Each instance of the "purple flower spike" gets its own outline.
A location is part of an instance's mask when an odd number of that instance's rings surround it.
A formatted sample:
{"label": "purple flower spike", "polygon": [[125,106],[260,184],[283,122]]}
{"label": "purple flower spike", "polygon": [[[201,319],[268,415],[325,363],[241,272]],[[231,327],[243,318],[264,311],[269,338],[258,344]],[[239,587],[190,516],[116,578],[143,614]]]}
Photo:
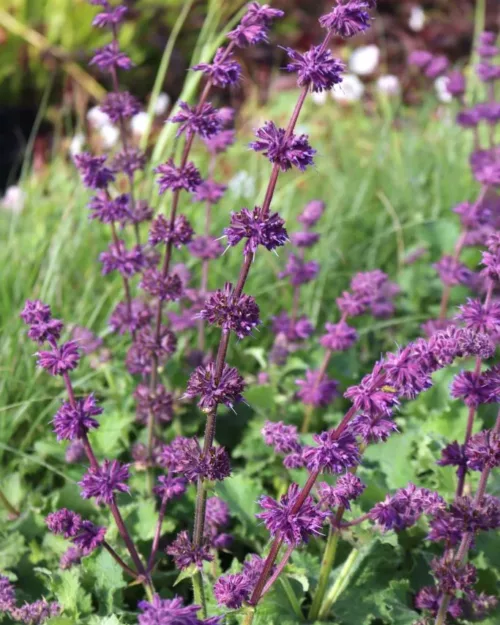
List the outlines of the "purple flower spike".
{"label": "purple flower spike", "polygon": [[103,71],[111,71],[116,68],[124,70],[128,70],[132,68],[133,64],[130,58],[122,52],[120,51],[117,40],[112,42],[97,50],[88,65],[96,65]]}
{"label": "purple flower spike", "polygon": [[297,82],[298,86],[302,87],[310,85],[313,92],[330,91],[334,86],[342,81],[342,74],[345,70],[345,65],[341,62],[333,57],[331,51],[327,49],[325,50],[320,46],[312,46],[308,52],[300,53],[290,48],[286,48],[286,51],[291,60],[286,67],[287,71],[293,72],[297,72],[298,76]]}
{"label": "purple flower spike", "polygon": [[431,61],[433,58],[433,54],[425,50],[414,50],[409,56],[408,63],[417,67],[421,69],[425,68]]}
{"label": "purple flower spike", "polygon": [[451,386],[451,396],[456,399],[461,398],[467,406],[476,408],[483,403],[487,403],[491,392],[490,386],[486,377],[482,375],[477,375],[473,372],[467,371],[461,371],[454,379]]}
{"label": "purple flower spike", "polygon": [[284,12],[278,9],[275,9],[266,4],[262,5],[256,1],[252,1],[247,6],[247,11],[240,22],[244,25],[251,24],[261,24],[266,26],[270,26],[274,19],[283,18]]}
{"label": "purple flower spike", "polygon": [[370,26],[371,20],[369,13],[367,12],[368,6],[365,2],[354,1],[350,1],[345,4],[339,4],[329,13],[321,17],[319,21],[322,27],[333,31],[340,36],[344,38],[349,38],[367,30]]}
{"label": "purple flower spike", "polygon": [[146,155],[140,150],[136,148],[129,148],[126,150],[122,150],[116,154],[112,162],[112,168],[115,173],[121,172],[125,173],[128,177],[132,177],[136,172],[144,169],[146,164]]}
{"label": "purple flower spike", "polygon": [[69,402],[65,402],[58,411],[53,420],[54,430],[58,440],[73,440],[77,438],[83,438],[91,429],[95,429],[99,427],[99,422],[94,417],[99,415],[103,412],[102,408],[98,407],[94,395],[91,394],[85,398],[76,400],[75,407]]}
{"label": "purple flower spike", "polygon": [[191,107],[185,102],[182,101],[178,104],[181,110],[175,115],[171,117],[170,122],[181,124],[175,136],[179,136],[184,132],[191,134],[196,134],[203,138],[208,139],[217,134],[222,129],[222,123],[217,111],[210,103],[204,103],[200,111],[196,107]]}
{"label": "purple flower spike", "polygon": [[173,599],[162,599],[156,594],[151,602],[143,601],[139,602],[138,606],[141,613],[138,617],[138,625],[220,625],[222,617],[214,617],[204,620],[199,620],[196,615],[201,608],[197,605],[184,606],[182,598],[176,597]]}
{"label": "purple flower spike", "polygon": [[178,248],[189,243],[192,239],[194,232],[190,224],[185,215],[181,214],[175,219],[173,227],[164,215],[160,215],[152,222],[149,234],[149,243],[154,246],[160,243],[171,244]]}
{"label": "purple flower spike", "polygon": [[398,404],[396,389],[387,386],[387,381],[382,362],[378,362],[374,367],[372,372],[364,377],[359,385],[348,388],[343,396],[352,401],[354,406],[357,410],[369,413],[371,415],[390,415],[393,407]]}
{"label": "purple flower spike", "polygon": [[448,69],[449,65],[449,61],[444,55],[440,55],[432,58],[430,62],[426,65],[425,70],[425,75],[430,78],[436,78],[444,73]]}
{"label": "purple flower spike", "polygon": [[64,325],[60,320],[54,319],[49,319],[46,321],[34,322],[28,331],[28,337],[32,340],[40,344],[42,344],[47,341],[53,344],[59,339]]}
{"label": "purple flower spike", "polygon": [[187,483],[185,479],[180,477],[160,476],[157,481],[157,485],[153,488],[153,492],[163,500],[169,501],[175,498],[182,496],[185,492]]}
{"label": "purple flower spike", "polygon": [[351,510],[351,502],[360,497],[366,487],[358,477],[351,473],[347,473],[339,477],[334,487],[324,482],[318,484],[318,494],[322,505],[327,507],[334,508],[342,507],[347,510]]}
{"label": "purple flower spike", "polygon": [[114,175],[112,171],[104,165],[107,158],[106,156],[93,156],[88,153],[84,152],[74,156],[74,162],[81,175],[83,183],[86,187],[93,189],[105,189],[110,183],[114,181]]}
{"label": "purple flower spike", "polygon": [[170,189],[174,192],[183,189],[192,192],[201,184],[202,180],[201,176],[198,170],[192,162],[188,162],[183,168],[177,168],[174,163],[172,157],[168,162],[158,166],[154,171],[160,176],[157,181],[159,186],[159,193],[162,194]]}
{"label": "purple flower spike", "polygon": [[454,286],[461,284],[467,286],[471,285],[472,272],[463,264],[453,257],[448,255],[445,255],[436,263],[433,266],[438,273],[440,278],[445,285]]}
{"label": "purple flower spike", "polygon": [[357,435],[360,436],[364,443],[369,444],[383,442],[385,442],[393,432],[397,431],[397,425],[390,419],[381,415],[370,416],[372,415],[359,414],[353,421],[351,428],[352,432]]}
{"label": "purple flower spike", "polygon": [[414,346],[411,344],[395,354],[387,353],[384,368],[387,375],[387,385],[396,389],[399,395],[412,399],[425,390],[431,387],[432,383],[427,368],[427,360],[414,353]]}
{"label": "purple flower spike", "polygon": [[472,436],[469,441],[466,448],[467,462],[467,466],[472,469],[478,471],[483,471],[486,467],[492,469],[500,466],[500,435],[492,431],[486,430]]}
{"label": "purple flower spike", "polygon": [[102,264],[102,274],[106,275],[113,271],[118,271],[124,278],[130,278],[144,268],[145,264],[145,258],[141,246],[137,245],[129,250],[123,240],[118,240],[116,243],[112,241],[107,251],[101,253],[99,259]]}
{"label": "purple flower spike", "polygon": [[176,301],[181,298],[183,292],[182,283],[177,274],[168,275],[164,276],[162,271],[152,268],[145,271],[139,286],[148,293],[162,301]]}
{"label": "purple flower spike", "polygon": [[320,238],[320,234],[318,233],[307,231],[302,232],[296,232],[291,235],[291,241],[294,246],[301,248],[309,248],[313,246],[318,242]]}
{"label": "purple flower spike", "polygon": [[199,407],[205,412],[209,412],[217,407],[218,404],[224,404],[232,409],[234,403],[241,401],[245,384],[243,379],[236,369],[225,364],[219,382],[215,381],[215,363],[212,362],[207,365],[198,367],[192,374],[189,380],[185,395],[184,396],[188,398],[201,397],[198,403]]}
{"label": "purple flower spike", "polygon": [[79,483],[81,490],[81,496],[86,500],[95,496],[97,503],[113,503],[116,492],[131,492],[126,482],[129,480],[129,465],[124,465],[115,460],[111,461],[105,459],[102,466],[97,468],[90,468]]}
{"label": "purple flower spike", "polygon": [[487,334],[493,337],[500,335],[500,303],[495,301],[491,303],[487,307],[479,300],[468,299],[466,304],[459,307],[460,313],[455,317],[464,323],[467,328],[476,332]]}
{"label": "purple flower spike", "polygon": [[173,557],[176,566],[179,570],[183,570],[194,564],[201,569],[204,561],[212,561],[213,557],[210,553],[209,547],[206,543],[196,548],[187,531],[181,531],[173,543],[166,549],[166,553]]}
{"label": "purple flower spike", "polygon": [[325,326],[327,333],[321,337],[320,344],[327,349],[334,351],[346,351],[357,341],[358,335],[356,330],[343,321],[336,324],[326,323]]}
{"label": "purple flower spike", "polygon": [[122,194],[112,199],[107,192],[103,190],[99,190],[91,199],[88,206],[90,212],[89,219],[96,219],[105,224],[116,222],[125,223],[129,217],[130,205],[130,198],[128,194]]}
{"label": "purple flower spike", "polygon": [[233,574],[224,576],[219,578],[214,587],[214,594],[218,604],[234,610],[239,608],[248,600],[251,591],[251,587],[245,574]]}
{"label": "purple flower spike", "polygon": [[309,145],[307,135],[298,135],[292,134],[287,137],[285,129],[276,127],[273,121],[267,121],[265,125],[256,131],[257,141],[252,142],[248,145],[257,152],[262,152],[273,163],[277,163],[283,172],[295,167],[304,172],[307,167],[313,164],[313,158],[316,151]]}
{"label": "purple flower spike", "polygon": [[282,421],[276,422],[267,421],[261,431],[266,445],[273,446],[276,453],[287,454],[300,451],[301,447],[299,441],[297,427],[293,425],[285,425]]}
{"label": "purple flower spike", "polygon": [[219,48],[214,58],[212,63],[201,63],[191,68],[196,71],[200,71],[212,80],[214,85],[224,88],[238,83],[241,77],[241,67],[239,63],[233,60],[232,54],[228,54],[224,48]]}
{"label": "purple flower spike", "polygon": [[157,385],[155,390],[151,390],[148,384],[139,384],[134,392],[134,398],[136,402],[136,414],[137,420],[141,423],[146,424],[150,414],[152,414],[158,424],[167,423],[171,421],[173,417],[173,395],[167,391],[165,387],[161,384]]}
{"label": "purple flower spike", "polygon": [[312,436],[317,446],[305,448],[303,454],[306,466],[309,471],[320,471],[326,473],[340,473],[352,467],[357,466],[360,460],[359,451],[356,441],[352,434],[348,432],[343,432],[337,439],[335,429]]}
{"label": "purple flower spike", "polygon": [[208,151],[213,155],[225,152],[230,146],[234,144],[235,140],[235,131],[231,129],[227,129],[221,131],[217,134],[209,139],[202,139]]}
{"label": "purple flower spike", "polygon": [[317,535],[321,533],[321,529],[327,515],[318,508],[311,497],[307,497],[298,512],[292,512],[300,493],[300,487],[294,483],[288,488],[288,493],[281,497],[279,502],[268,496],[260,497],[259,504],[265,510],[256,517],[263,519],[268,530],[274,537],[278,532],[288,545],[298,545],[307,541],[311,535]]}
{"label": "purple flower spike", "polygon": [[272,8],[267,5],[261,5],[257,2],[251,2],[248,6],[247,12],[243,17],[240,24],[234,30],[227,34],[228,38],[234,42],[238,47],[244,47],[256,44],[267,39],[267,31],[273,20],[283,16],[283,12]]}
{"label": "purple flower spike", "polygon": [[193,196],[193,200],[199,202],[206,202],[213,205],[217,204],[223,196],[228,187],[211,180],[206,180],[198,186]]}
{"label": "purple flower spike", "polygon": [[454,71],[449,73],[448,77],[448,81],[446,85],[446,90],[454,97],[459,97],[465,94],[466,86],[466,82],[465,77],[460,71]]}
{"label": "purple flower spike", "polygon": [[126,302],[121,302],[117,305],[112,314],[109,321],[109,325],[113,331],[122,334],[135,332],[148,324],[152,320],[153,314],[146,302],[139,299],[132,300],[130,315]]}
{"label": "purple flower spike", "polygon": [[280,279],[287,276],[290,278],[290,283],[294,286],[299,286],[310,282],[314,280],[319,272],[320,266],[316,261],[306,261],[298,256],[290,254],[284,271],[279,274]]}
{"label": "purple flower spike", "polygon": [[27,603],[21,607],[13,607],[11,610],[11,615],[14,620],[18,622],[25,623],[29,625],[40,625],[52,617],[59,615],[61,608],[57,602],[47,602],[44,598],[31,603]]}
{"label": "purple flower spike", "polygon": [[399,490],[393,496],[387,495],[386,499],[372,508],[369,514],[371,519],[381,527],[383,531],[394,530],[400,531],[413,525],[417,522],[421,515],[425,513],[434,513],[444,508],[445,504],[442,499],[426,489],[419,488],[410,483],[407,487]]}
{"label": "purple flower spike", "polygon": [[226,283],[224,290],[218,290],[207,297],[204,306],[199,314],[201,318],[206,320],[212,325],[220,327],[226,333],[233,331],[237,337],[241,339],[251,334],[254,328],[260,324],[259,313],[259,308],[254,298],[248,295],[242,294],[237,299],[233,292],[233,288],[231,283]]}
{"label": "purple flower spike", "polygon": [[20,316],[24,323],[29,325],[37,323],[48,322],[52,315],[50,307],[39,300],[27,300]]}
{"label": "purple flower spike", "polygon": [[354,317],[358,316],[362,314],[366,311],[367,305],[363,298],[356,294],[352,294],[346,291],[340,296],[336,300],[337,305],[342,314],[350,317]]}
{"label": "purple flower spike", "polygon": [[244,207],[240,212],[231,214],[231,222],[229,227],[224,229],[224,233],[228,239],[229,245],[234,246],[238,244],[242,239],[247,239],[244,248],[244,255],[254,254],[260,244],[270,251],[285,244],[288,240],[287,232],[284,226],[284,221],[277,212],[269,215],[261,215],[261,208],[256,206],[252,212]]}
{"label": "purple flower spike", "polygon": [[76,368],[80,358],[78,344],[74,341],[68,341],[59,347],[55,347],[50,351],[41,351],[37,353],[39,366],[47,370],[52,376],[62,375]]}
{"label": "purple flower spike", "polygon": [[127,10],[127,6],[119,5],[113,8],[109,7],[104,11],[96,15],[92,21],[92,25],[98,28],[108,27],[112,27],[117,25],[124,21]]}
{"label": "purple flower spike", "polygon": [[311,405],[317,407],[326,407],[334,398],[338,396],[338,382],[324,375],[321,380],[318,379],[319,371],[306,370],[305,379],[297,379],[296,384],[301,388],[296,394],[305,405]]}
{"label": "purple flower spike", "polygon": [[142,107],[138,100],[128,92],[124,91],[125,92],[111,92],[106,95],[100,107],[101,111],[107,115],[114,124],[119,123],[121,120],[128,119],[140,112]]}
{"label": "purple flower spike", "polygon": [[94,525],[91,521],[83,521],[78,533],[72,538],[72,542],[82,551],[83,555],[89,555],[99,547],[104,541],[106,532],[106,528]]}
{"label": "purple flower spike", "polygon": [[69,547],[62,555],[60,558],[59,565],[62,570],[66,570],[80,564],[82,559],[83,554],[81,550],[77,547]]}
{"label": "purple flower spike", "polygon": [[220,242],[216,239],[207,235],[206,237],[197,237],[188,245],[188,249],[191,255],[202,260],[212,260],[218,258],[223,253],[224,249]]}
{"label": "purple flower spike", "polygon": [[14,587],[8,578],[0,575],[0,612],[6,612],[11,610],[15,606],[16,600],[16,596]]}
{"label": "purple flower spike", "polygon": [[75,537],[79,532],[82,525],[82,519],[80,515],[70,510],[64,508],[48,515],[45,520],[49,531],[57,535],[61,535],[67,539]]}
{"label": "purple flower spike", "polygon": [[324,202],[320,200],[311,200],[305,207],[302,213],[298,216],[298,221],[302,223],[306,228],[310,228],[316,225],[316,224],[322,216],[326,208],[326,206]]}

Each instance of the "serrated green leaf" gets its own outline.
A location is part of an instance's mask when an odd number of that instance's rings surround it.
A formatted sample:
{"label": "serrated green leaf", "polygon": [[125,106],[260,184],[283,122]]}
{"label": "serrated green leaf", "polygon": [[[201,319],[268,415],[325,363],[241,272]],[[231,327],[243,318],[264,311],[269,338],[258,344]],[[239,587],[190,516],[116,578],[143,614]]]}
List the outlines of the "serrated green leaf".
{"label": "serrated green leaf", "polygon": [[193,564],[188,567],[182,570],[180,574],[177,577],[173,585],[174,586],[178,585],[178,584],[187,579],[191,579],[196,573],[198,569],[197,570],[197,565]]}
{"label": "serrated green leaf", "polygon": [[109,612],[111,612],[115,606],[115,599],[116,591],[126,586],[122,569],[109,553],[109,552],[102,550],[97,557],[87,564],[87,570],[91,571],[95,580],[95,589],[105,602]]}
{"label": "serrated green leaf", "polygon": [[243,527],[245,535],[250,538],[260,532],[255,514],[259,511],[257,501],[262,492],[262,490],[258,482],[245,476],[241,473],[239,473],[217,484],[216,489],[217,495],[223,499],[228,505],[233,516],[236,517]]}
{"label": "serrated green leaf", "polygon": [[376,602],[380,609],[381,614],[387,618],[389,623],[396,625],[412,625],[418,618],[418,613],[413,610],[410,606],[410,586],[408,580],[392,580],[387,589],[376,596]]}

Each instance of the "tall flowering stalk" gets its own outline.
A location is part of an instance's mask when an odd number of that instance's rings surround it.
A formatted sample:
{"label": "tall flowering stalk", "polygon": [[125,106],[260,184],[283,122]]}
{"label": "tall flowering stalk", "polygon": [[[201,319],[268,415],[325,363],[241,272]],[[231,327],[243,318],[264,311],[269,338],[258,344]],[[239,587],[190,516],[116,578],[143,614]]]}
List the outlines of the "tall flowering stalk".
{"label": "tall flowering stalk", "polygon": [[[476,201],[459,203],[453,210],[460,217],[461,229],[453,254],[444,256],[436,263],[435,268],[444,284],[438,319],[426,323],[425,329],[428,334],[437,329],[442,329],[448,323],[447,314],[451,290],[454,286],[463,285],[478,291],[485,291],[487,287],[481,277],[467,268],[460,260],[461,254],[466,247],[475,246],[484,246],[488,236],[500,227],[500,203],[494,189],[500,187],[500,176],[498,147],[495,143],[495,129],[500,121],[499,104],[495,98],[495,84],[500,78],[499,65],[494,63],[500,54],[500,49],[494,45],[495,37],[492,33],[484,32],[480,38],[478,51],[480,62],[476,69],[477,76],[487,87],[488,97],[486,102],[480,102],[469,108],[464,107],[463,94],[465,90],[465,80],[462,75],[459,81],[455,72],[449,79],[448,86],[451,94],[458,99],[462,107],[456,117],[457,124],[465,129],[474,130],[474,149],[470,157],[470,164],[473,176],[481,186]],[[482,128],[488,129],[488,138],[484,146]]]}
{"label": "tall flowering stalk", "polygon": [[29,326],[28,335],[30,339],[41,345],[48,343],[50,349],[38,351],[38,366],[44,369],[52,376],[61,376],[64,382],[68,399],[59,409],[53,419],[54,431],[58,440],[81,441],[90,466],[79,484],[82,498],[87,499],[94,498],[97,504],[104,504],[110,509],[118,529],[133,562],[135,569],[127,566],[105,540],[106,528],[97,526],[71,511],[63,509],[47,517],[47,524],[50,530],[71,540],[74,546],[67,553],[66,560],[78,561],[83,557],[89,555],[101,545],[106,548],[125,571],[142,582],[148,592],[152,594],[152,583],[150,577],[124,522],[116,500],[116,493],[128,493],[129,466],[116,461],[104,460],[101,464],[97,459],[88,436],[89,432],[99,427],[99,423],[96,418],[103,412],[93,394],[80,398],[76,397],[69,374],[78,366],[80,355],[78,344],[74,341],[61,342],[60,337],[64,326],[61,321],[52,317],[51,308],[38,300],[27,302],[21,314],[21,319]]}

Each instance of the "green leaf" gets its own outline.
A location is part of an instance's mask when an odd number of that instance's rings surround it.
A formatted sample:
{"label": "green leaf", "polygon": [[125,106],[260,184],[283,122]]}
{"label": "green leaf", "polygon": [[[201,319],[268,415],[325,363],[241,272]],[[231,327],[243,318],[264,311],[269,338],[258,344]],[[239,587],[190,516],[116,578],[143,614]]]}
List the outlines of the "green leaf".
{"label": "green leaf", "polygon": [[377,605],[380,607],[381,614],[387,618],[392,625],[411,625],[418,619],[418,615],[410,606],[410,586],[408,580],[394,580],[389,583],[389,588],[381,593],[376,598]]}
{"label": "green leaf", "polygon": [[182,570],[180,574],[177,577],[173,585],[174,586],[178,585],[181,582],[187,579],[191,579],[196,573],[198,569],[197,570],[197,565],[193,564],[188,567]]}
{"label": "green leaf", "polygon": [[116,595],[116,591],[126,586],[123,576],[123,571],[119,565],[107,551],[102,550],[96,558],[92,559],[87,568],[91,571],[95,579],[95,588],[99,595],[106,604],[108,611],[111,612],[115,606]]}
{"label": "green leaf", "polygon": [[118,619],[114,614],[110,616],[102,617],[92,617],[90,621],[89,620],[89,625],[122,625],[122,621]]}
{"label": "green leaf", "polygon": [[255,515],[260,510],[257,501],[262,492],[262,489],[258,482],[241,474],[236,474],[220,483],[216,485],[216,493],[220,497],[228,504],[232,515],[236,517],[243,527],[243,532],[248,538],[261,533]]}
{"label": "green leaf", "polygon": [[414,431],[408,431],[402,434],[396,434],[392,436],[383,444],[369,446],[365,454],[367,459],[377,461],[386,475],[387,484],[392,490],[406,486],[414,477],[414,472],[411,460],[414,445],[418,439],[418,434]]}

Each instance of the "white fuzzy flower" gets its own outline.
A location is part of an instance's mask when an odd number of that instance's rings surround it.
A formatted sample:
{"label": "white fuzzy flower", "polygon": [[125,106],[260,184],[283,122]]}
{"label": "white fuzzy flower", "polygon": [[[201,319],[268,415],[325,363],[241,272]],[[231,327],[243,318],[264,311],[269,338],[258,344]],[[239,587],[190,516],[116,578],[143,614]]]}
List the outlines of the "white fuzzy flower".
{"label": "white fuzzy flower", "polygon": [[170,103],[170,98],[168,94],[164,92],[161,92],[156,100],[154,108],[154,112],[156,116],[163,116],[166,112]]}
{"label": "white fuzzy flower", "polygon": [[327,93],[326,91],[322,91],[320,92],[313,92],[311,93],[311,97],[314,103],[318,105],[323,105],[326,103],[327,99]]}
{"label": "white fuzzy flower", "polygon": [[377,45],[371,44],[373,45],[363,46],[356,49],[352,52],[349,61],[349,67],[350,71],[357,75],[364,76],[372,74],[378,65],[380,58],[380,50]]}
{"label": "white fuzzy flower", "polygon": [[117,143],[120,135],[118,128],[112,124],[107,124],[100,128],[99,132],[102,142],[102,146],[106,149],[110,149],[114,147]]}
{"label": "white fuzzy flower", "polygon": [[401,89],[401,85],[398,77],[394,75],[388,74],[386,75],[382,75],[377,79],[376,84],[377,89],[379,93],[390,96],[396,96],[400,94]]}
{"label": "white fuzzy flower", "polygon": [[9,186],[6,190],[5,194],[1,201],[1,206],[12,213],[17,214],[21,213],[24,208],[26,198],[26,194],[24,192],[20,187],[16,186]]}
{"label": "white fuzzy flower", "polygon": [[76,133],[73,137],[70,143],[69,148],[69,152],[72,157],[82,152],[84,147],[85,141],[85,135],[82,133]]}
{"label": "white fuzzy flower", "polygon": [[88,110],[87,115],[87,119],[90,124],[93,128],[98,130],[104,126],[111,123],[110,117],[97,106],[95,106]]}
{"label": "white fuzzy flower", "polygon": [[148,114],[144,111],[138,113],[131,118],[130,125],[133,133],[138,136],[142,136],[145,132],[147,127]]}
{"label": "white fuzzy flower", "polygon": [[434,82],[434,87],[437,97],[439,101],[445,103],[449,103],[453,100],[453,96],[449,93],[448,89],[448,85],[449,79],[447,76],[439,76]]}
{"label": "white fuzzy flower", "polygon": [[228,183],[229,188],[235,197],[247,199],[254,197],[255,193],[255,179],[247,171],[243,170],[235,175]]}
{"label": "white fuzzy flower", "polygon": [[418,5],[416,5],[411,8],[410,18],[409,16],[408,24],[409,28],[415,32],[419,32],[422,31],[425,25],[426,18],[425,13],[422,7]]}
{"label": "white fuzzy flower", "polygon": [[354,102],[360,100],[363,95],[365,88],[360,79],[355,74],[345,74],[341,83],[337,85],[331,90],[331,94],[334,100],[342,102]]}

